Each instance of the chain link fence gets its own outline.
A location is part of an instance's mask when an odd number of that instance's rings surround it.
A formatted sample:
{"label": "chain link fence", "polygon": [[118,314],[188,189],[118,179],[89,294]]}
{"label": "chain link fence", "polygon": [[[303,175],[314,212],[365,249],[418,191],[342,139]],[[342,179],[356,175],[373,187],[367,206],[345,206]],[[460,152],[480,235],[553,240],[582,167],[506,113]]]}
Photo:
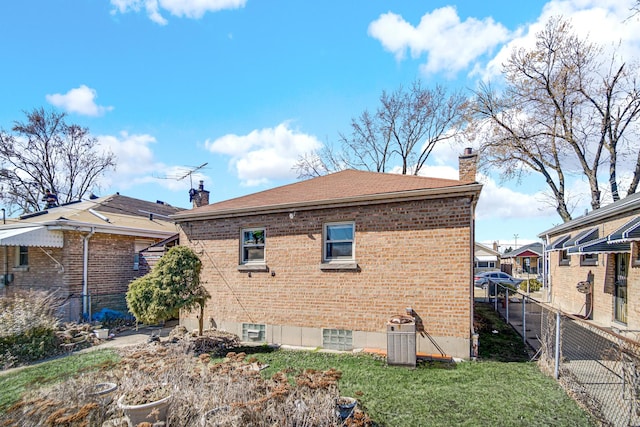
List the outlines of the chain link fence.
{"label": "chain link fence", "polygon": [[114,293],[112,294],[72,294],[65,298],[61,305],[59,310],[60,318],[69,321],[86,321],[115,322],[123,320],[129,321],[133,318],[132,314],[128,311],[124,293]]}
{"label": "chain link fence", "polygon": [[627,338],[584,319],[552,308],[529,295],[492,282],[487,289],[486,300],[521,335],[523,339],[534,351],[541,369],[556,378],[572,397],[584,407],[601,423],[608,426],[640,426],[640,342]]}

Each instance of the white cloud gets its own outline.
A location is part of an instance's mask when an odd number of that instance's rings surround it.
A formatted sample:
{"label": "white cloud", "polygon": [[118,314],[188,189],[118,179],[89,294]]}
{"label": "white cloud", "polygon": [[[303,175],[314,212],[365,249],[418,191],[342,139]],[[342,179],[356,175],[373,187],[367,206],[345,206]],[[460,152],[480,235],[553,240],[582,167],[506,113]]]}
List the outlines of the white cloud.
{"label": "white cloud", "polygon": [[113,110],[112,106],[107,107],[98,105],[94,102],[97,97],[97,93],[94,89],[90,88],[85,85],[81,85],[80,87],[69,90],[66,94],[50,94],[46,95],[46,101],[57,107],[63,108],[67,112],[90,116],[102,116],[105,112]]}
{"label": "white cloud", "polygon": [[289,128],[288,123],[283,123],[273,128],[267,128],[253,131],[246,135],[229,134],[212,141],[206,140],[205,147],[212,152],[230,156],[230,167],[235,170],[239,179],[246,185],[253,186],[279,179],[294,179],[296,175],[292,168],[300,155],[318,149],[322,145],[315,136],[298,132]]}
{"label": "white cloud", "polygon": [[547,217],[556,215],[555,209],[551,205],[547,195],[543,192],[539,191],[531,193],[521,192],[500,185],[492,178],[485,175],[479,174],[478,179],[483,185],[483,187],[477,207],[476,214],[478,219],[513,218],[519,218],[523,220],[536,217]]}
{"label": "white cloud", "polygon": [[121,13],[145,11],[151,20],[161,25],[165,25],[169,22],[160,14],[161,9],[168,12],[173,16],[190,18],[191,19],[200,19],[206,12],[215,12],[223,10],[240,8],[245,6],[247,0],[111,0],[111,4],[115,8],[112,12],[113,15],[117,12]]}
{"label": "white cloud", "polygon": [[201,180],[210,181],[206,176],[198,172],[192,174],[191,178],[178,179],[189,172],[188,168],[177,166],[170,166],[156,160],[152,145],[156,143],[156,139],[152,136],[147,134],[135,134],[131,135],[126,132],[121,132],[118,136],[104,135],[97,137],[100,145],[114,153],[116,157],[117,168],[114,172],[107,174],[100,186],[121,189],[130,189],[140,184],[151,183],[159,185],[170,191],[188,190],[192,183]]}
{"label": "white cloud", "polygon": [[404,59],[408,50],[413,58],[418,58],[424,54],[428,57],[426,62],[422,67],[422,71],[428,74],[443,71],[451,74],[466,68],[471,63],[479,57],[489,52],[495,47],[509,39],[509,31],[501,24],[496,22],[491,18],[486,18],[482,20],[471,18],[461,21],[454,7],[447,6],[426,14],[421,19],[420,23],[415,27],[406,21],[401,16],[391,12],[383,14],[369,25],[369,35],[379,40],[385,49],[393,53],[398,61]]}
{"label": "white cloud", "polygon": [[513,49],[521,47],[527,48],[535,46],[535,37],[537,33],[544,29],[546,22],[552,17],[561,15],[570,19],[574,30],[580,37],[588,37],[590,41],[601,45],[609,50],[616,46],[618,54],[625,58],[640,58],[640,22],[637,18],[629,19],[635,0],[552,0],[545,4],[541,14],[536,21],[513,33],[514,37],[500,49],[493,59],[488,62],[485,69],[476,68],[475,72],[487,80],[500,75],[503,66]]}

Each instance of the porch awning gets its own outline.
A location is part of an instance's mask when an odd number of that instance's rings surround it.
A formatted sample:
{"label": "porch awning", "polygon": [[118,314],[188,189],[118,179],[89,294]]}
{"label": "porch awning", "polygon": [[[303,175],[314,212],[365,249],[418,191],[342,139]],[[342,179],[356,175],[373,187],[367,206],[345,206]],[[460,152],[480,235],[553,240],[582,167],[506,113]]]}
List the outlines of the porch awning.
{"label": "porch awning", "polygon": [[558,250],[562,250],[563,248],[563,244],[572,237],[571,236],[570,234],[561,237],[552,242],[547,248],[547,251]]}
{"label": "porch awning", "polygon": [[579,246],[590,242],[598,238],[598,227],[594,227],[589,229],[584,230],[579,233],[574,237],[564,242],[563,247],[565,249]]}
{"label": "porch awning", "polygon": [[63,247],[63,236],[62,231],[54,230],[49,230],[43,226],[37,226],[33,227],[26,227],[0,230],[0,246],[28,246],[51,247]]}
{"label": "porch awning", "polygon": [[568,254],[588,254],[613,253],[630,252],[630,242],[616,243],[609,243],[607,237],[598,239],[583,245],[571,247],[567,251]]}
{"label": "porch awning", "polygon": [[482,262],[498,261],[497,260],[497,256],[495,255],[479,255],[475,256],[475,261]]}
{"label": "porch awning", "polygon": [[640,240],[640,215],[627,223],[618,229],[608,236],[609,243],[617,243],[626,242],[630,240]]}

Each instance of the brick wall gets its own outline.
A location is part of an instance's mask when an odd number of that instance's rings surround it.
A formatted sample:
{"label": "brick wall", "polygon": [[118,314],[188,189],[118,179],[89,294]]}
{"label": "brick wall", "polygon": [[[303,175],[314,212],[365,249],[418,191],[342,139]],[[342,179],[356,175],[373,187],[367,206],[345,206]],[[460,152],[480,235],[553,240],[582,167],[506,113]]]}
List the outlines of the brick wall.
{"label": "brick wall", "polygon": [[[422,320],[426,330],[430,335],[469,339],[471,315],[470,298],[471,267],[470,250],[474,240],[470,233],[471,209],[468,196],[443,199],[297,212],[292,219],[287,213],[212,220],[192,221],[181,225],[180,243],[193,248],[203,261],[202,280],[212,296],[207,305],[205,319],[217,324],[225,321],[383,332],[391,315],[404,313],[406,307],[411,307]],[[359,271],[321,271],[323,223],[355,220],[355,255]],[[255,226],[266,227],[265,256],[269,272],[243,272],[238,270],[240,229]]]}
{"label": "brick wall", "polygon": [[[89,240],[88,289],[94,303],[92,307],[93,312],[105,307],[121,311],[126,309],[122,297],[126,292],[131,281],[142,274],[133,269],[135,245],[135,238],[130,236],[95,233]],[[8,292],[16,290],[52,290],[57,289],[62,297],[72,295],[79,301],[83,290],[83,237],[85,233],[66,231],[64,235],[64,248],[42,248],[65,267],[62,273],[56,263],[38,247],[29,247],[29,268],[25,271],[13,269],[15,253],[15,247],[9,247],[9,271],[14,273],[15,281],[6,288]],[[76,301],[74,307],[82,305]]]}
{"label": "brick wall", "polygon": [[[549,270],[551,281],[551,303],[566,312],[583,315],[587,314],[587,308],[590,296],[578,292],[576,288],[577,283],[588,279],[588,274],[593,274],[593,295],[591,319],[602,326],[634,330],[640,329],[640,305],[638,297],[640,293],[640,265],[634,265],[632,253],[630,260],[630,266],[627,280],[628,300],[628,321],[626,325],[614,321],[614,304],[615,254],[599,254],[597,265],[589,266],[581,266],[581,259],[579,254],[570,255],[570,265],[560,265],[559,261],[560,251],[552,251],[549,258]],[[605,237],[619,228],[633,217],[617,217],[599,225],[599,237]],[[581,231],[592,227],[592,226],[570,231],[571,236],[575,236]],[[560,235],[550,237],[551,242],[561,236]],[[637,250],[637,242],[632,244],[633,250]]]}

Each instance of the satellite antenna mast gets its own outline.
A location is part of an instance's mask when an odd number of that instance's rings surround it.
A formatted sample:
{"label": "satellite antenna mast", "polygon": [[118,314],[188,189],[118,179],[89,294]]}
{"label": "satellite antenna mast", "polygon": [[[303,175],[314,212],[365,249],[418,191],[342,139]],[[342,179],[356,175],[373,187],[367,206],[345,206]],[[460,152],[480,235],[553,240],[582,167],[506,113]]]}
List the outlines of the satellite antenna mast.
{"label": "satellite antenna mast", "polygon": [[192,174],[208,165],[208,163],[203,163],[203,164],[197,167],[189,169],[185,174],[175,179],[180,182],[182,180],[188,176],[190,180],[190,188],[193,188],[192,178]]}

